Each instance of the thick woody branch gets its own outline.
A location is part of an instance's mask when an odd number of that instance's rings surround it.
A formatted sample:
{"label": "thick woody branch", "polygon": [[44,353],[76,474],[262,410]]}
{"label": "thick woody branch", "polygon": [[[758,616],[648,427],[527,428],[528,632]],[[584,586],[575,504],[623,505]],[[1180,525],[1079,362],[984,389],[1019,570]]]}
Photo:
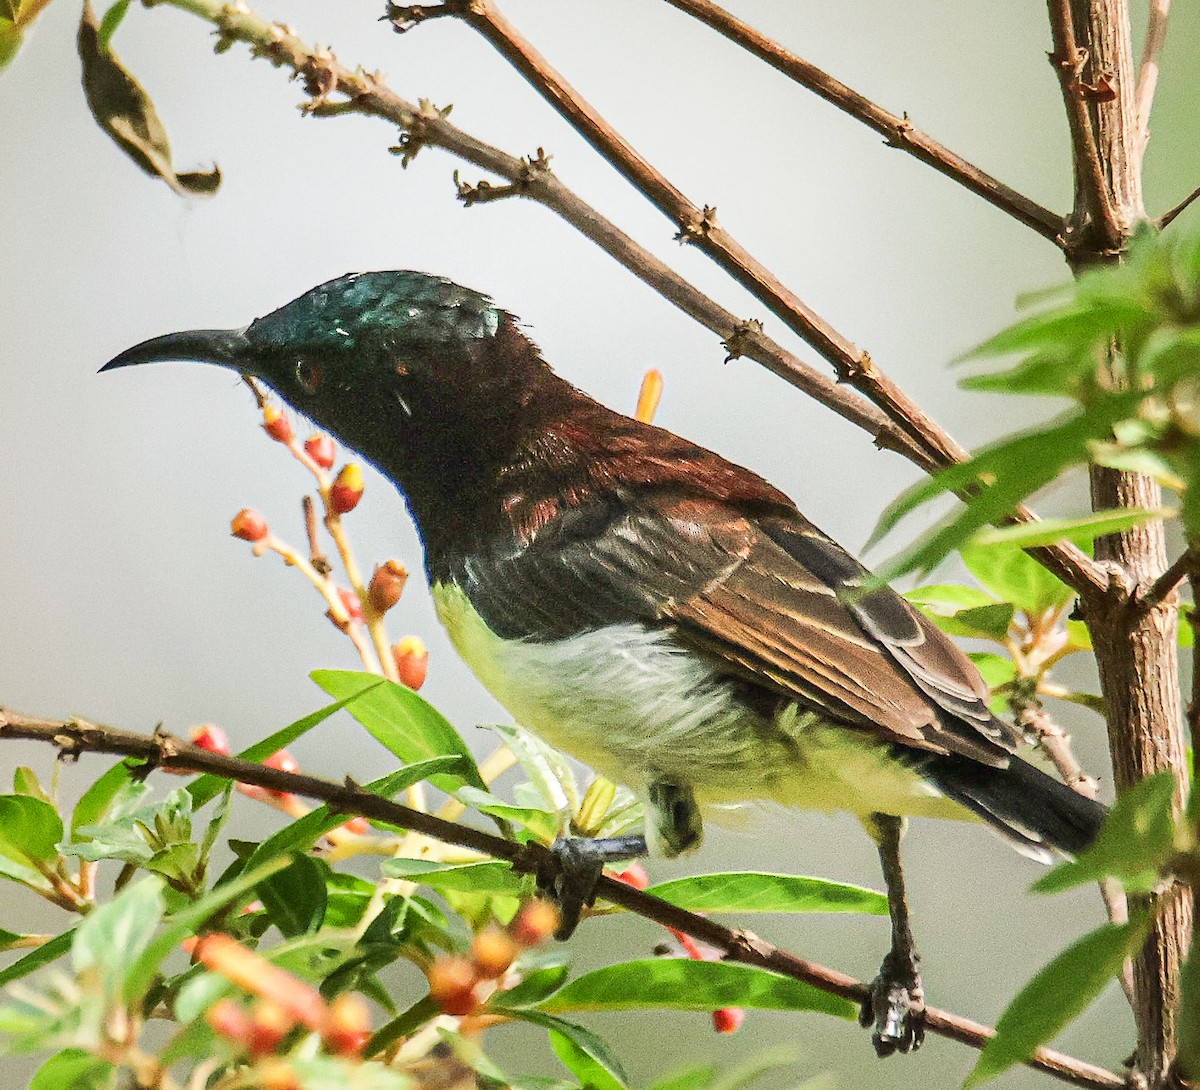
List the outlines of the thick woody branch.
{"label": "thick woody branch", "polygon": [[906,115],[898,116],[883,108],[810,62],[793,53],[709,0],[665,0],[668,4],[700,21],[799,84],[883,136],[888,145],[906,152],[954,181],[1057,245],[1061,243],[1062,217],[1001,182],[955,153],[915,126]]}
{"label": "thick woody branch", "polygon": [[[553,873],[557,861],[548,848],[536,842],[523,845],[410,808],[360,788],[348,779],[342,784],[309,775],[272,768],[211,751],[161,731],[149,736],[78,720],[52,720],[0,709],[0,739],[36,740],[54,745],[64,757],[73,759],[86,752],[115,754],[139,758],[153,766],[169,766],[171,770],[213,774],[234,781],[322,800],[336,810],[391,824],[512,863],[515,869],[528,873]],[[723,950],[726,959],[777,972],[859,1004],[867,997],[869,987],[845,974],[798,957],[744,930],[733,930],[605,876],[600,881],[597,892],[602,899]],[[1106,1070],[1049,1049],[1038,1049],[1026,1063],[1034,1068],[1069,1083],[1098,1090],[1121,1090],[1125,1080]],[[995,1030],[936,1008],[926,1008],[925,1023],[927,1031],[981,1049]]]}

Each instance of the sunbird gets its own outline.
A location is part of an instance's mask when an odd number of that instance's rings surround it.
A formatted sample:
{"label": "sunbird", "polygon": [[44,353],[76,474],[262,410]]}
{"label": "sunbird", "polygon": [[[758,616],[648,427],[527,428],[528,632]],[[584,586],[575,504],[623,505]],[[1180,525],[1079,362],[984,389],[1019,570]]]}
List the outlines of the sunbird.
{"label": "sunbird", "polygon": [[555,374],[512,315],[480,293],[424,272],[386,271],[349,274],[323,284],[242,329],[187,331],[150,339],[114,357],[103,370],[156,361],[187,360],[216,364],[262,380],[290,405],[369,461],[401,491],[424,545],[426,571],[439,617],[461,657],[519,723],[639,795],[645,807],[645,835],[559,843],[564,932],[572,928],[604,863],[644,854],[673,856],[700,846],[705,808],[755,799],[856,815],[878,844],[891,907],[892,943],[863,1012],[879,1055],[914,1049],[921,1041],[924,996],[898,857],[902,820],[908,816],[980,820],[1023,854],[1041,861],[1087,848],[1104,820],[1105,808],[1015,756],[1018,734],[988,709],[989,689],[970,660],[921,613],[889,588],[871,582],[867,570],[765,479],[672,432],[611,411]]}

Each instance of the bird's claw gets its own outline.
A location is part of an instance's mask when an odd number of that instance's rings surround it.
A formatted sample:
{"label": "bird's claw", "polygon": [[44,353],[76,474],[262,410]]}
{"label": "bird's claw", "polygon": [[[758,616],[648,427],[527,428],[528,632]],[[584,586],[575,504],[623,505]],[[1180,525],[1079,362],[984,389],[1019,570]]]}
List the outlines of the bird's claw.
{"label": "bird's claw", "polygon": [[922,981],[914,960],[900,966],[890,954],[881,965],[880,973],[871,984],[868,998],[864,1001],[860,1014],[860,1023],[864,1026],[874,1025],[872,1040],[877,1055],[882,1059],[896,1052],[907,1053],[917,1050],[923,1042],[925,1005]]}
{"label": "bird's claw", "polygon": [[538,877],[543,889],[557,904],[560,914],[560,922],[554,936],[561,942],[570,937],[578,925],[583,911],[594,903],[598,884],[605,862],[601,855],[588,849],[591,843],[588,839],[576,839],[559,837],[551,847],[556,864],[547,875]]}

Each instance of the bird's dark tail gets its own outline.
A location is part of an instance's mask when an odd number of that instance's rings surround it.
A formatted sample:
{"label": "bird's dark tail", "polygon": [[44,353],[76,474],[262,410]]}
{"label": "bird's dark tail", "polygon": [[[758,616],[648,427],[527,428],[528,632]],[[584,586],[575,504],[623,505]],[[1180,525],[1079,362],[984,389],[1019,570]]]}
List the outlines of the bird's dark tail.
{"label": "bird's dark tail", "polygon": [[951,754],[929,758],[922,763],[921,772],[945,794],[974,812],[1021,853],[1049,863],[1054,858],[1049,848],[1072,855],[1078,854],[1093,842],[1107,813],[1103,805],[1078,793],[1035,767],[1015,757],[1003,768],[991,767],[961,756]]}

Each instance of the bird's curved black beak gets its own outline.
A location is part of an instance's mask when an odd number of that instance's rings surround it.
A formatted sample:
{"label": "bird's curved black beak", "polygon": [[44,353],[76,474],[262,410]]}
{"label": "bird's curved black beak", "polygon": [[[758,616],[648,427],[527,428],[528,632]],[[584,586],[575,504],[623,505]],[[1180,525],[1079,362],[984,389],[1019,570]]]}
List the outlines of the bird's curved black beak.
{"label": "bird's curved black beak", "polygon": [[122,352],[100,368],[101,372],[145,363],[171,361],[192,361],[209,363],[245,371],[253,371],[254,353],[243,329],[227,330],[195,330],[173,333],[149,339]]}

